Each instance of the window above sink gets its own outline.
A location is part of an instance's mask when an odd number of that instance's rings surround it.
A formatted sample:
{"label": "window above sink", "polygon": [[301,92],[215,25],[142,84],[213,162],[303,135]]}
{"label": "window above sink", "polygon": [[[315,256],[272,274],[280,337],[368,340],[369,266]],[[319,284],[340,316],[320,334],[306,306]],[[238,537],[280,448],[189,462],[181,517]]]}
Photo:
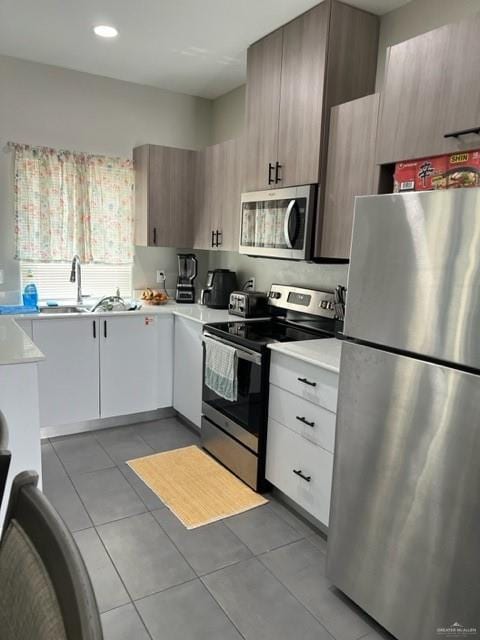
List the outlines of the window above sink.
{"label": "window above sink", "polygon": [[[31,271],[41,300],[74,300],[76,296],[76,283],[70,283],[70,277],[71,263],[50,263],[20,262],[21,288],[23,290],[27,281],[27,275]],[[88,304],[90,298],[97,299],[109,294],[114,294],[119,287],[122,297],[129,298],[132,293],[132,264],[115,265],[93,264],[82,264],[82,286],[83,294],[89,296],[84,302]]]}

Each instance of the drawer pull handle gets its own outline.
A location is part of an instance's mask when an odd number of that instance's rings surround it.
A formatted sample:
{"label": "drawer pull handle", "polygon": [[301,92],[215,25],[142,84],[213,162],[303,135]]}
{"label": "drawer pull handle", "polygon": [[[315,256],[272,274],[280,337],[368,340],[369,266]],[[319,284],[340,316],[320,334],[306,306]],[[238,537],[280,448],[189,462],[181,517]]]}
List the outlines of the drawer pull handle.
{"label": "drawer pull handle", "polygon": [[295,474],[307,482],[310,482],[311,480],[311,476],[306,476],[301,472],[303,471],[299,470],[293,469],[293,473]]}
{"label": "drawer pull handle", "polygon": [[315,425],[315,423],[313,421],[311,422],[307,420],[304,416],[296,416],[296,419],[301,422],[310,427],[314,427]]}
{"label": "drawer pull handle", "polygon": [[310,381],[306,378],[300,378],[299,376],[298,381],[313,387],[316,387],[317,383],[315,382]]}
{"label": "drawer pull handle", "polygon": [[480,127],[473,127],[473,128],[451,132],[444,134],[444,138],[458,138],[465,135],[472,134],[480,135]]}

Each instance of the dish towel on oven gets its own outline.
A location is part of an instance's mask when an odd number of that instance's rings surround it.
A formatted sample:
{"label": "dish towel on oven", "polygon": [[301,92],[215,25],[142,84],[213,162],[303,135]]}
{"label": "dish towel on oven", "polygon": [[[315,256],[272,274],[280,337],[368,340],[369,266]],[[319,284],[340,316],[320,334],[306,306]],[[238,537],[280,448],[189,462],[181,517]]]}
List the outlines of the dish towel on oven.
{"label": "dish towel on oven", "polygon": [[206,386],[219,396],[229,401],[237,401],[237,357],[235,348],[204,336],[205,350],[205,382]]}

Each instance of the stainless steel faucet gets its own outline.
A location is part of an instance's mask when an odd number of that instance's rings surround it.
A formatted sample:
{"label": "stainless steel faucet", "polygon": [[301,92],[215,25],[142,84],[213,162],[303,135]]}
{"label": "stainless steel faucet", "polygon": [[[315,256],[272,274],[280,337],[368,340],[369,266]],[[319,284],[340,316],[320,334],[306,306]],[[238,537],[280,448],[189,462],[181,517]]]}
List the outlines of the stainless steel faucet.
{"label": "stainless steel faucet", "polygon": [[81,276],[81,264],[79,255],[75,254],[73,257],[71,267],[70,282],[77,282],[77,299],[76,301],[78,305],[82,304],[83,298],[82,299]]}

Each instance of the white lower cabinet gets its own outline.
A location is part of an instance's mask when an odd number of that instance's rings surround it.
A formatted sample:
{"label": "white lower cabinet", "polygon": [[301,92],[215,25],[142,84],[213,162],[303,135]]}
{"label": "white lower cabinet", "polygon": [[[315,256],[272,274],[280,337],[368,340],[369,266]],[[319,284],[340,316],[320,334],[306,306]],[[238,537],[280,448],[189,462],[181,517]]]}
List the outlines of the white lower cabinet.
{"label": "white lower cabinet", "polygon": [[38,364],[39,390],[40,422],[41,427],[60,425],[91,420],[99,417],[99,372],[98,319],[69,318],[65,319],[50,318],[33,321],[33,340],[47,358]]}
{"label": "white lower cabinet", "polygon": [[269,418],[266,469],[266,477],[274,485],[322,523],[328,527],[333,468],[333,454],[300,436],[294,432]]}
{"label": "white lower cabinet", "polygon": [[127,316],[89,317],[33,320],[33,340],[47,358],[39,364],[39,387],[40,423],[42,427],[51,427],[122,415],[151,411],[161,407],[172,407],[173,331],[173,317],[169,314],[165,316],[134,314]]}
{"label": "white lower cabinet", "polygon": [[[161,385],[166,383],[167,391],[165,395],[170,401],[166,406],[171,406],[171,385],[167,378],[171,379],[172,319],[143,315],[100,318],[100,414],[102,418],[154,410],[158,407]],[[165,359],[162,366],[159,356],[159,339],[165,349]]]}
{"label": "white lower cabinet", "polygon": [[331,453],[334,451],[335,433],[336,414],[324,408],[316,405],[302,398],[271,384],[269,396],[269,417],[283,424],[303,437],[319,445]]}
{"label": "white lower cabinet", "polygon": [[27,334],[29,338],[33,340],[33,331],[32,320],[26,319],[16,319],[16,324]]}
{"label": "white lower cabinet", "polygon": [[322,524],[328,527],[332,484],[336,417],[336,404],[338,388],[338,374],[295,358],[274,352],[271,357],[270,376],[269,411],[266,463],[266,479]]}
{"label": "white lower cabinet", "polygon": [[201,428],[202,398],[202,374],[203,358],[202,335],[202,324],[183,317],[175,316],[174,363],[174,382],[173,405],[176,410],[198,427]]}
{"label": "white lower cabinet", "polygon": [[336,412],[338,389],[338,374],[323,368],[290,356],[273,352],[270,369],[270,383],[284,389],[332,412]]}
{"label": "white lower cabinet", "polygon": [[8,448],[11,452],[11,461],[7,476],[5,489],[2,502],[0,506],[0,527],[2,527],[12,480],[19,473],[26,470],[35,471],[39,476],[39,485],[41,489],[42,480],[38,393],[38,363],[25,363],[19,364],[0,365],[0,408],[6,421],[9,432]]}

